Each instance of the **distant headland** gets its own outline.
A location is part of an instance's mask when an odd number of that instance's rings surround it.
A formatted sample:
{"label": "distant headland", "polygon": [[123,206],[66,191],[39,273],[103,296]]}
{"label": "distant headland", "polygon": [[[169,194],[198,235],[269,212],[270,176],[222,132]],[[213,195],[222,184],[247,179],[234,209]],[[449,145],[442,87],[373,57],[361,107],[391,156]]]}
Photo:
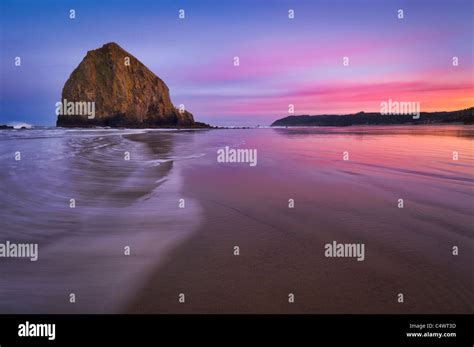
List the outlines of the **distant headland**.
{"label": "distant headland", "polygon": [[289,116],[278,120],[272,123],[271,126],[340,126],[363,125],[386,125],[409,124],[438,124],[451,123],[474,124],[474,107],[462,110],[438,112],[422,112],[416,117],[404,114],[393,114],[391,115],[379,113],[369,113],[361,112],[353,114],[339,115],[309,115]]}
{"label": "distant headland", "polygon": [[135,57],[115,43],[111,42],[104,45],[100,48],[88,52],[84,59],[72,73],[63,88],[61,100],[56,105],[57,120],[56,125],[60,127],[94,127],[99,126],[139,128],[168,127],[207,128],[207,124],[195,122],[192,114],[186,110],[182,104],[178,109],[172,104],[168,86]]}

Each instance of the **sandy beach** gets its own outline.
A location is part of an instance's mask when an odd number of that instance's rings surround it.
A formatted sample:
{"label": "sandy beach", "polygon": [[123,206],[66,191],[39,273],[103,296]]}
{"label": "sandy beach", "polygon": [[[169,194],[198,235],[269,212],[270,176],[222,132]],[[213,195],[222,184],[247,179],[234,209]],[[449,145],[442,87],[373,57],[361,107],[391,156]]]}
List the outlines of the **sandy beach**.
{"label": "sandy beach", "polygon": [[[432,144],[454,139],[457,129],[431,128],[351,129],[352,134],[319,134],[306,129],[303,133],[283,130],[283,134],[263,134],[251,129],[245,135],[245,147],[255,148],[266,155],[256,168],[216,165],[210,149],[205,159],[183,170],[184,191],[203,208],[203,223],[185,242],[181,243],[151,275],[148,281],[126,308],[125,312],[144,313],[466,313],[472,312],[472,219],[469,215],[472,193],[471,179],[468,174],[472,162],[465,167],[451,167],[447,159],[437,172],[428,166],[440,159]],[[324,258],[324,244],[333,241],[362,242],[366,245],[366,259],[362,263],[350,258]],[[355,157],[353,163],[343,163],[338,156],[347,145]],[[468,150],[472,139],[461,131],[457,140],[464,151]],[[397,209],[396,202],[399,195],[410,201],[405,209]],[[453,244],[463,245],[459,256],[450,255]],[[295,209],[288,208],[288,198],[295,198]],[[397,303],[397,293],[404,293],[404,303]],[[179,293],[185,293],[185,303],[178,302]],[[289,292],[295,295],[294,303],[288,303]],[[240,256],[233,255],[236,244],[240,249]],[[230,142],[236,135],[232,133],[225,134]],[[417,144],[415,152],[408,147]]]}
{"label": "sandy beach", "polygon": [[[473,126],[402,126],[395,127],[306,128],[294,129],[235,129],[184,131],[91,129],[87,130],[46,129],[2,132],[0,158],[4,169],[2,178],[1,241],[2,270],[0,274],[0,311],[6,313],[466,313],[472,312],[473,261],[474,247],[472,229]],[[234,150],[254,150],[253,163],[235,163],[218,160],[219,149],[226,148]],[[325,251],[328,244],[363,245],[364,256],[328,257]],[[34,253],[18,259],[10,246],[24,243],[36,247]],[[24,161],[11,160],[12,147],[22,152]],[[76,294],[77,301],[70,303],[70,293]],[[452,160],[452,151],[458,152],[459,160]],[[75,198],[76,207],[70,208],[70,198]],[[403,294],[403,303],[398,302],[398,294]],[[399,199],[403,199],[404,207],[399,209]],[[126,152],[130,153],[130,160],[123,159]],[[453,255],[453,246],[458,247],[457,255]],[[178,300],[184,293],[184,303]]]}

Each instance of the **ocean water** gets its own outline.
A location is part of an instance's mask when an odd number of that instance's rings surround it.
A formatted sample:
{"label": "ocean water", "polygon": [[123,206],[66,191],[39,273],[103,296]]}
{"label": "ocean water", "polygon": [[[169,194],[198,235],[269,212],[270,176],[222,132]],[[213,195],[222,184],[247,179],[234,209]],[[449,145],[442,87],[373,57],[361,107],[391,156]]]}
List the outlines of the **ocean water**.
{"label": "ocean water", "polygon": [[[0,240],[21,243],[39,243],[39,259],[35,262],[25,259],[3,258],[0,264],[0,312],[116,312],[149,266],[159,262],[168,249],[188,234],[199,220],[199,208],[192,200],[187,201],[186,215],[176,216],[177,199],[182,195],[178,161],[199,157],[200,153],[180,148],[172,133],[162,131],[150,133],[133,130],[79,130],[46,129],[40,130],[4,131],[0,134],[2,171],[1,176],[1,211]],[[74,306],[69,301],[71,292],[78,300]],[[21,152],[21,160],[14,160],[17,152]],[[130,247],[130,256],[125,256],[126,247]],[[75,199],[75,207],[71,208],[71,199]]]}
{"label": "ocean water", "polygon": [[[39,261],[15,258],[0,258],[0,313],[87,312],[107,313],[124,312],[135,301],[138,312],[173,312],[160,291],[194,285],[195,297],[201,295],[200,303],[190,307],[193,312],[241,312],[286,312],[274,300],[272,289],[284,283],[293,283],[307,299],[296,312],[471,312],[473,303],[473,240],[474,126],[431,126],[202,130],[193,131],[105,129],[37,129],[0,131],[0,242],[39,243]],[[228,309],[215,292],[219,288],[221,296],[231,291],[232,266],[224,254],[235,239],[254,251],[251,257],[243,258],[249,265],[243,293],[260,292],[262,304],[250,304],[245,295],[233,297]],[[359,264],[324,258],[323,244],[334,241],[364,242],[367,259]],[[225,147],[257,150],[257,165],[253,168],[246,163],[218,163],[217,150]],[[386,301],[398,292],[407,290],[408,304],[402,308]],[[269,268],[275,275],[258,280]],[[295,200],[295,209],[288,209],[288,199]],[[459,246],[459,256],[452,255],[452,246]],[[398,208],[398,199],[404,199],[404,209]],[[75,294],[76,302],[70,303],[70,294]],[[269,289],[263,295],[258,286]],[[459,160],[453,160],[453,152],[457,152]],[[124,255],[126,247],[130,247],[130,255]],[[214,271],[201,272],[214,266]]]}

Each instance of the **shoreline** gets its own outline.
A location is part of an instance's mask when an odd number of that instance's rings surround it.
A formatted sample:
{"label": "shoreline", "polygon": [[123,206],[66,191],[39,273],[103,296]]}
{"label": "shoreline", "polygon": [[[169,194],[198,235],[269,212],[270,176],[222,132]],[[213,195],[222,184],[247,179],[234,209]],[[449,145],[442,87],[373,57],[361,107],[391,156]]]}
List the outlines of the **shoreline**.
{"label": "shoreline", "polygon": [[277,125],[237,126],[212,126],[209,128],[175,128],[171,127],[153,128],[122,128],[100,127],[59,127],[53,126],[33,125],[28,128],[24,127],[20,128],[9,127],[4,129],[0,127],[0,131],[3,130],[13,131],[18,130],[58,130],[62,129],[67,130],[127,130],[174,131],[188,132],[197,131],[220,130],[247,130],[270,129],[323,129],[334,128],[338,129],[359,128],[372,128],[381,127],[385,128],[406,127],[410,127],[414,126],[419,127],[423,127],[427,126],[432,127],[440,127],[453,126],[472,127],[474,124],[467,124],[456,122],[451,123],[424,123],[412,124],[408,123],[404,124],[364,124],[342,125]]}
{"label": "shoreline", "polygon": [[[438,235],[439,239],[426,239],[426,235],[415,231],[428,228],[424,220],[411,217],[400,221],[399,209],[392,208],[393,194],[377,186],[368,178],[362,183],[355,184],[348,178],[353,176],[327,162],[309,190],[306,184],[289,183],[287,177],[293,177],[295,167],[291,164],[279,167],[277,175],[273,167],[240,168],[212,165],[208,154],[207,162],[193,163],[183,170],[183,191],[202,207],[202,223],[187,239],[170,252],[161,264],[157,264],[147,280],[124,308],[122,313],[140,314],[342,314],[469,313],[469,294],[464,290],[465,275],[461,276],[462,267],[454,269],[452,261],[437,259],[444,242],[459,242],[459,235],[447,233],[441,226],[429,225],[431,235]],[[362,263],[352,259],[333,259],[324,257],[324,245],[335,240],[341,241],[366,243],[367,257]],[[439,272],[447,275],[446,284],[458,277],[456,289],[439,282]],[[395,298],[399,291],[405,292],[410,302],[405,305],[398,304]],[[297,209],[288,210],[287,196],[298,196]],[[360,204],[356,197],[372,197],[364,203],[364,212],[359,212]],[[279,153],[275,152],[267,163],[278,163]],[[458,257],[463,264],[469,263],[469,253]],[[353,195],[335,194],[336,190],[351,191]],[[295,302],[290,304],[287,297],[292,292],[295,296]],[[185,303],[179,303],[178,294],[185,294]],[[240,255],[233,254],[236,244],[239,248]],[[415,250],[413,246],[422,242],[424,246]],[[419,289],[433,286],[428,292]],[[456,290],[460,296],[453,296],[452,290]],[[330,217],[337,210],[337,218]],[[389,223],[398,220],[400,225]],[[378,215],[370,211],[380,211]]]}
{"label": "shoreline", "polygon": [[[5,172],[3,190],[5,196],[3,239],[28,242],[38,240],[40,256],[34,267],[11,259],[4,262],[3,276],[10,279],[0,291],[6,299],[0,302],[4,312],[71,313],[465,313],[471,305],[472,237],[469,229],[472,176],[472,142],[474,127],[445,126],[445,128],[417,127],[330,129],[229,130],[225,132],[129,130],[37,130],[31,133],[2,133],[2,141],[14,141],[1,148]],[[216,150],[225,146],[255,148],[261,153],[257,166],[218,163]],[[364,260],[324,257],[325,245],[334,241],[338,243],[364,244]],[[17,148],[29,159],[19,163],[11,160],[10,148]],[[454,259],[450,253],[450,245],[463,245],[462,251]],[[401,291],[406,294],[406,305],[398,305],[394,297]],[[71,306],[66,299],[70,292],[78,293],[78,303]],[[399,210],[395,205],[399,197],[406,199],[407,209]],[[77,209],[71,210],[66,199],[72,196],[78,201]],[[340,156],[349,147],[352,160],[344,162]],[[459,151],[460,160],[454,163],[449,148]],[[178,293],[186,294],[186,304],[178,303]],[[288,198],[295,198],[295,209],[289,209]],[[131,256],[124,256],[124,246],[131,246]],[[288,293],[295,293],[295,303],[288,303]],[[179,209],[180,198],[185,198],[187,208]],[[124,161],[124,151],[131,152],[131,161]],[[29,211],[26,220],[18,210]],[[234,246],[239,246],[239,255],[234,255]]]}
{"label": "shoreline", "polygon": [[14,128],[9,126],[5,128],[0,127],[0,130],[51,130],[55,129],[76,130],[145,130],[184,131],[227,130],[239,130],[274,129],[317,129],[338,128],[342,129],[346,128],[385,127],[413,127],[411,126],[422,127],[427,126],[432,127],[459,126],[470,127],[474,126],[474,124],[467,124],[459,122],[451,122],[449,123],[414,123],[392,124],[364,124],[342,125],[275,125],[239,126],[223,126],[197,127],[154,127],[150,128],[142,127],[61,127],[53,126],[31,125],[31,127]]}

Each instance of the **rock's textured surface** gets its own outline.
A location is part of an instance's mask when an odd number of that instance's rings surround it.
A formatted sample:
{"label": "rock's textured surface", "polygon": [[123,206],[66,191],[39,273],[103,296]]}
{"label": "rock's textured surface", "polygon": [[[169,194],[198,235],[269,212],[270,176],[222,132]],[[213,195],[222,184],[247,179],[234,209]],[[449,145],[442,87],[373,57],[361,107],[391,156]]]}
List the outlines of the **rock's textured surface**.
{"label": "rock's textured surface", "polygon": [[70,127],[106,126],[119,127],[195,126],[192,114],[186,111],[181,112],[172,104],[167,85],[136,58],[115,43],[108,43],[98,49],[90,51],[71,75],[63,87],[61,102],[94,102],[95,114],[93,119],[90,115],[78,114],[58,114],[57,126]]}

